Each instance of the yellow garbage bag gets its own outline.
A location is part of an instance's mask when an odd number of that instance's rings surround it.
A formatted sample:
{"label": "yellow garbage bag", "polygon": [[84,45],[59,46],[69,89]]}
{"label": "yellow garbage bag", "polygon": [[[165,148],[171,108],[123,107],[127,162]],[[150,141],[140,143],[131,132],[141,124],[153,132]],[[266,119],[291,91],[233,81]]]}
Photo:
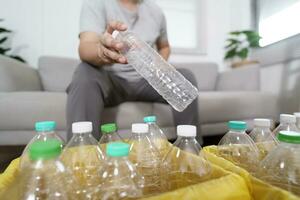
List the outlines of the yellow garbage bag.
{"label": "yellow garbage bag", "polygon": [[[145,200],[170,200],[174,199],[191,200],[195,200],[199,199],[204,200],[239,200],[241,199],[246,200],[250,200],[251,197],[248,185],[245,181],[245,179],[238,175],[229,171],[227,171],[216,165],[212,163],[212,168],[211,175],[210,179],[204,182],[192,185],[179,189],[149,197],[142,198]],[[18,179],[19,169],[18,171],[19,163],[19,159],[13,161],[4,173],[0,177],[0,199],[4,199],[17,200],[19,183]],[[199,162],[198,157],[191,154],[192,159],[195,163]]]}
{"label": "yellow garbage bag", "polygon": [[251,195],[254,200],[300,200],[300,197],[298,197],[289,192],[277,187],[271,185],[254,177],[248,172],[246,170],[239,167],[235,165],[231,162],[223,158],[218,156],[218,150],[217,146],[209,146],[204,148],[204,151],[207,158],[210,162],[221,167],[225,170],[232,172],[239,175],[244,178],[245,182],[246,182]]}

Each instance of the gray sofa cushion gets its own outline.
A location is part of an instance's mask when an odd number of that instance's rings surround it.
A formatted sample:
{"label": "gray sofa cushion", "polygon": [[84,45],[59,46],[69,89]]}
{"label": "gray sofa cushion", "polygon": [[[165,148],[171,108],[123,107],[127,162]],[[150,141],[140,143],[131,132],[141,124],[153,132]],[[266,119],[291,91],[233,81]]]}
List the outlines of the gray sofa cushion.
{"label": "gray sofa cushion", "polygon": [[39,60],[39,66],[38,70],[40,75],[44,90],[46,91],[57,92],[65,92],[66,89],[70,82],[71,82],[73,73],[75,69],[80,62],[80,61],[76,59],[47,56],[42,56]]}
{"label": "gray sofa cushion", "polygon": [[188,63],[171,63],[177,68],[185,68],[190,70],[191,71],[192,71],[196,78],[198,85],[199,92],[200,91],[211,91],[215,90],[217,77],[218,75],[218,68],[217,64],[208,62],[198,63],[190,63],[186,62]]}
{"label": "gray sofa cushion", "polygon": [[26,64],[20,62],[4,56],[0,55],[0,91],[3,92],[21,91],[24,90],[32,91],[41,90],[42,87],[40,81],[37,71]]}

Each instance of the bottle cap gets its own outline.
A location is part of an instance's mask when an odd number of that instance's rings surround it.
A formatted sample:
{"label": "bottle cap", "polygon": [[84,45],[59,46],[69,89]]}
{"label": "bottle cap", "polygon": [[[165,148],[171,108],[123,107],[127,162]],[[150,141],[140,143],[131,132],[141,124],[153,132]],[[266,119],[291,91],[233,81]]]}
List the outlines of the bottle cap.
{"label": "bottle cap", "polygon": [[148,124],[140,123],[134,123],[136,124],[132,124],[132,133],[148,133],[149,129]]}
{"label": "bottle cap", "polygon": [[265,127],[270,128],[271,124],[271,120],[267,119],[257,118],[258,119],[254,119],[254,126],[259,127]]}
{"label": "bottle cap", "polygon": [[107,156],[114,157],[119,157],[128,156],[129,152],[129,147],[130,145],[126,143],[118,142],[114,142],[112,143],[108,143],[106,148],[106,152]]}
{"label": "bottle cap", "polygon": [[29,146],[29,156],[31,160],[38,160],[40,159],[45,160],[54,158],[60,155],[62,148],[62,144],[59,140],[55,139],[47,139],[49,140],[42,141],[40,140],[36,141]]}
{"label": "bottle cap", "polygon": [[291,131],[280,131],[277,137],[279,141],[284,142],[296,144],[300,144],[300,133]]}
{"label": "bottle cap", "polygon": [[296,123],[296,117],[294,115],[286,114],[281,114],[280,117],[280,123]]}
{"label": "bottle cap", "polygon": [[39,122],[36,122],[35,125],[35,130],[38,132],[50,131],[54,131],[56,127],[56,122],[52,121],[43,121]]}
{"label": "bottle cap", "polygon": [[101,126],[101,131],[102,133],[107,134],[112,133],[117,131],[117,125],[114,123],[108,123],[110,124],[105,124]]}
{"label": "bottle cap", "polygon": [[147,116],[145,117],[144,118],[144,122],[146,123],[150,123],[154,122],[155,124],[156,120],[156,116]]}
{"label": "bottle cap", "polygon": [[294,116],[296,116],[296,118],[300,118],[300,112],[296,112],[295,111]]}
{"label": "bottle cap", "polygon": [[92,124],[92,122],[85,121],[87,122],[76,122],[72,124],[72,130],[73,134],[87,133],[91,133],[93,129]]}
{"label": "bottle cap", "polygon": [[178,125],[177,128],[177,134],[178,136],[189,137],[196,137],[196,126],[188,125]]}
{"label": "bottle cap", "polygon": [[247,129],[247,125],[246,122],[242,121],[229,121],[228,123],[228,127],[229,129],[238,130],[245,130]]}
{"label": "bottle cap", "polygon": [[115,40],[119,34],[119,31],[115,30],[114,30],[112,34],[112,36]]}

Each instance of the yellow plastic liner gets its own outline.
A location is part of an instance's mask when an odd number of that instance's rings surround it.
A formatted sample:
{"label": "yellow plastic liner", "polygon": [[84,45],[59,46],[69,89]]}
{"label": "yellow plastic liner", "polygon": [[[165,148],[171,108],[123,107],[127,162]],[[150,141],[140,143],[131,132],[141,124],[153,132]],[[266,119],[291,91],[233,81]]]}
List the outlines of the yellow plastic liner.
{"label": "yellow plastic liner", "polygon": [[[174,200],[172,199],[181,200],[194,200],[198,199],[203,200],[248,200],[252,199],[249,185],[244,178],[232,172],[226,170],[220,167],[215,164],[212,164],[211,178],[207,181],[176,190],[164,193],[154,196],[142,199],[147,200]],[[4,199],[17,200],[19,183],[18,179],[19,169],[19,159],[15,159],[9,166],[6,170],[0,177],[0,199]],[[191,154],[191,158],[195,163],[199,161],[197,156]]]}
{"label": "yellow plastic liner", "polygon": [[221,167],[226,170],[234,173],[244,178],[245,182],[246,182],[252,198],[255,200],[300,200],[300,197],[296,196],[289,192],[277,187],[271,185],[258,179],[253,176],[248,172],[246,170],[235,165],[231,162],[223,158],[218,156],[218,150],[217,146],[209,146],[204,148],[205,153],[208,160],[212,163]]}

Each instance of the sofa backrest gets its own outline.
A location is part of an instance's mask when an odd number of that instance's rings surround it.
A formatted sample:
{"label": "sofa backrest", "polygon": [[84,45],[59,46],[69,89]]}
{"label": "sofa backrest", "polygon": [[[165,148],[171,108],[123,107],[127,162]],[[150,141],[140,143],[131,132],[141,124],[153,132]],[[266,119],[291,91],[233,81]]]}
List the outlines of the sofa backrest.
{"label": "sofa backrest", "polygon": [[0,55],[0,92],[4,92],[25,91],[34,91],[41,90],[42,87],[40,81],[38,73],[35,69],[31,67],[24,63],[15,60],[5,56]]}
{"label": "sofa backrest", "polygon": [[217,78],[218,76],[218,66],[216,63],[208,62],[202,62],[200,63],[171,63],[177,68],[184,68],[189,70],[193,73],[196,78],[198,85],[198,90],[201,91],[211,91],[215,90]]}
{"label": "sofa backrest", "polygon": [[71,82],[73,73],[80,62],[80,60],[76,59],[59,57],[51,56],[43,56],[39,58],[39,67],[38,69],[42,84],[45,91],[60,92],[65,92],[70,82]]}

